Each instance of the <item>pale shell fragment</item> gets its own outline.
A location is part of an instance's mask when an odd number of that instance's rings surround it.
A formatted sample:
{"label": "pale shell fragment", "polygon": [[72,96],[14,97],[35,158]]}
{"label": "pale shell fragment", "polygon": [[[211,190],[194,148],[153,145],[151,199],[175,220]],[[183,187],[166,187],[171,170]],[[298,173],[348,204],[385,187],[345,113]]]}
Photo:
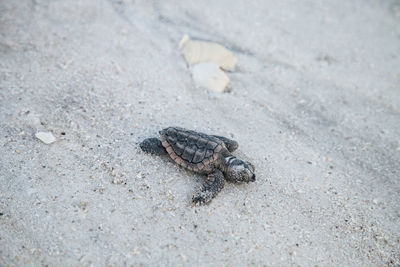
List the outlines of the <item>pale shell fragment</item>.
{"label": "pale shell fragment", "polygon": [[202,87],[214,91],[219,92],[223,92],[230,81],[228,77],[220,68],[216,63],[200,63],[193,66],[192,71],[193,78],[197,87]]}
{"label": "pale shell fragment", "polygon": [[39,132],[35,134],[36,137],[44,143],[46,144],[50,144],[56,141],[56,139],[51,132]]}
{"label": "pale shell fragment", "polygon": [[189,36],[185,35],[181,41],[179,45],[183,50],[183,56],[189,65],[205,62],[213,62],[220,66],[223,70],[234,70],[237,60],[235,56],[227,49],[221,45],[216,43],[210,42],[191,40]]}

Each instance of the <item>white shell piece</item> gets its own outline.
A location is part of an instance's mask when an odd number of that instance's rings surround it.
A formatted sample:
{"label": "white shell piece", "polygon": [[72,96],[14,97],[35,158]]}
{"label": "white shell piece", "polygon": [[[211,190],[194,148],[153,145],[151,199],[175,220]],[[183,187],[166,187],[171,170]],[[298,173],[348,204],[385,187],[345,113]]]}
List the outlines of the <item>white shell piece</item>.
{"label": "white shell piece", "polygon": [[56,139],[51,132],[39,132],[35,134],[36,137],[44,143],[46,144],[50,144],[56,141]]}
{"label": "white shell piece", "polygon": [[220,68],[216,63],[200,63],[193,66],[192,71],[193,78],[195,83],[198,87],[202,87],[216,92],[223,92],[230,81],[228,77]]}
{"label": "white shell piece", "polygon": [[199,41],[191,40],[189,36],[185,35],[181,41],[179,45],[183,50],[183,56],[189,65],[195,64],[203,62],[213,62],[220,66],[223,70],[234,70],[237,60],[235,56],[227,49],[221,45],[216,43],[211,42]]}

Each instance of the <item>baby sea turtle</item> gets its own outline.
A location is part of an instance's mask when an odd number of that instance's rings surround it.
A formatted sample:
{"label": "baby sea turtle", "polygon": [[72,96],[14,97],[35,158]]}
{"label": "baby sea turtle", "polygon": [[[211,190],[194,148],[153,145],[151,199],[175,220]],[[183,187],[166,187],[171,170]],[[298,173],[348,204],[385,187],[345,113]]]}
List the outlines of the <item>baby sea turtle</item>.
{"label": "baby sea turtle", "polygon": [[160,138],[149,138],[140,143],[140,146],[143,151],[159,155],[167,155],[178,164],[183,167],[195,172],[208,175],[202,190],[192,197],[193,204],[204,204],[210,202],[219,192],[224,186],[224,180],[235,182],[251,182],[255,181],[254,167],[251,163],[238,159],[230,153],[234,151],[238,148],[238,143],[235,141],[222,136],[210,135],[185,129],[178,127],[169,127],[160,131]]}

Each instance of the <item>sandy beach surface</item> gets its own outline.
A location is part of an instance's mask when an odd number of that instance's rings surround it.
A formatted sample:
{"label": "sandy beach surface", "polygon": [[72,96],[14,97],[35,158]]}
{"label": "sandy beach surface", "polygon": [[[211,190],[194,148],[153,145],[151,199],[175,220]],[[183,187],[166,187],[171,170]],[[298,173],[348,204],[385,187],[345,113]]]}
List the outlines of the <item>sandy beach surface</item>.
{"label": "sandy beach surface", "polygon": [[[0,7],[0,266],[342,266],[400,266],[400,2],[392,0],[317,1],[227,1],[159,1],[101,0],[93,1],[2,0]],[[247,184],[228,184],[208,206],[195,207],[190,206],[191,196],[201,187],[204,177],[185,170],[163,158],[141,152],[137,144],[146,137],[157,137],[158,131],[169,126],[178,126],[233,138],[240,143],[234,155],[254,163],[258,181]],[[196,87],[178,45],[185,33],[194,39],[216,42],[231,50],[238,59],[236,70],[227,73],[231,81],[228,93],[216,93]],[[46,144],[35,136],[39,132],[51,132],[57,141]]]}

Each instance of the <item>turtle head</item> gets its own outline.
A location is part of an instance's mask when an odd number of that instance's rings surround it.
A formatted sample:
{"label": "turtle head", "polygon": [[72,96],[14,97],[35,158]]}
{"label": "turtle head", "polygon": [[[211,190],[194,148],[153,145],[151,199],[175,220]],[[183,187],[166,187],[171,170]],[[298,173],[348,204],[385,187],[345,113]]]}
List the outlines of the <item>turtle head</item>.
{"label": "turtle head", "polygon": [[225,158],[226,168],[225,174],[227,179],[232,181],[239,182],[254,182],[255,180],[255,176],[254,172],[255,170],[254,165],[253,165],[249,162],[243,161],[233,156],[228,156],[230,157]]}

